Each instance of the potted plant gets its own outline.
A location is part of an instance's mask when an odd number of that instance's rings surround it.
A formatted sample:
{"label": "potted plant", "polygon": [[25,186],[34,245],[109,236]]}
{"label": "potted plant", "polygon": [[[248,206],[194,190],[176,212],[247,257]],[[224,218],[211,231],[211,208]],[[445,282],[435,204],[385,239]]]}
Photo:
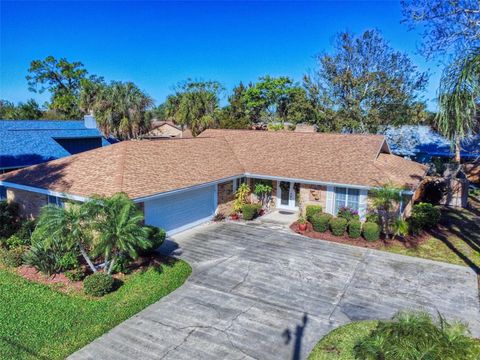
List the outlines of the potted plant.
{"label": "potted plant", "polygon": [[300,216],[297,221],[299,228],[300,231],[306,231],[307,227],[307,221],[304,216]]}
{"label": "potted plant", "polygon": [[231,213],[230,218],[233,220],[238,220],[239,218],[239,217],[238,213],[234,211],[234,212]]}

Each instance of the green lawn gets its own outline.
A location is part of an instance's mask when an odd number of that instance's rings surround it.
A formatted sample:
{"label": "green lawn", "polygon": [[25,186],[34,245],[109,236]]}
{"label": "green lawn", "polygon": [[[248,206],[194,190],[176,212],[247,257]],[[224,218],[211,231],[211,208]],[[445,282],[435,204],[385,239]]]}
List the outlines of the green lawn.
{"label": "green lawn", "polygon": [[353,349],[357,341],[369,335],[371,331],[373,331],[377,325],[377,321],[360,321],[348,324],[338,328],[326,335],[323,339],[319,341],[310,354],[308,360],[355,360]]}
{"label": "green lawn", "polygon": [[471,267],[476,273],[480,275],[480,200],[471,197],[470,200],[471,209],[453,209],[443,210],[440,230],[435,231],[430,239],[416,248],[406,249],[402,246],[390,246],[382,248],[381,250],[402,254],[467,266]]}
{"label": "green lawn", "polygon": [[64,294],[44,285],[30,282],[6,270],[0,269],[0,359],[62,359],[93,340],[110,329],[182,285],[191,273],[191,268],[186,262],[177,261],[170,265],[162,265],[161,270],[150,269],[144,272],[138,272],[128,276],[122,286],[116,291],[101,298],[95,299],[79,294]]}

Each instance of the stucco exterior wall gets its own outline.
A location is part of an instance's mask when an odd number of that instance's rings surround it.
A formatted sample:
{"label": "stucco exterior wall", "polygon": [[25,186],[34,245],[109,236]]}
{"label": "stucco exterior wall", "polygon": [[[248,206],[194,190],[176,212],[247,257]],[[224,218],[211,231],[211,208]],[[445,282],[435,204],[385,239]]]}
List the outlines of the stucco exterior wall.
{"label": "stucco exterior wall", "polygon": [[320,185],[300,184],[300,204],[302,213],[304,213],[307,205],[321,205],[324,212],[326,208],[326,190],[327,192],[326,186]]}
{"label": "stucco exterior wall", "polygon": [[41,208],[47,204],[47,195],[16,189],[11,188],[7,188],[7,201],[17,203],[19,206],[19,211],[21,216],[28,219],[32,219],[37,217],[40,213]]}

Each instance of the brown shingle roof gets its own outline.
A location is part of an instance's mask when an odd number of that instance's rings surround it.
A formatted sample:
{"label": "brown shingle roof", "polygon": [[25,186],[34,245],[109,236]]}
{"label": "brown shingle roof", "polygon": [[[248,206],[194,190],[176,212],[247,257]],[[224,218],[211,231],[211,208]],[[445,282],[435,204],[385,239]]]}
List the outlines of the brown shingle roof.
{"label": "brown shingle roof", "polygon": [[418,163],[389,154],[378,154],[384,146],[385,138],[379,135],[320,133],[266,132],[262,131],[216,130],[210,129],[202,133],[199,137],[224,138],[231,146],[247,173],[342,184],[369,186],[378,186],[390,181],[399,186],[407,186],[413,188],[418,187],[419,180],[425,175],[426,167]]}
{"label": "brown shingle roof", "polygon": [[180,139],[160,141],[127,141],[1,175],[0,180],[77,195],[88,196],[95,194],[109,195],[119,192],[126,192],[132,199],[200,184],[246,173],[340,184],[376,186],[390,181],[399,186],[416,187],[425,173],[426,166],[389,154],[379,153],[384,145],[384,136],[370,135],[358,135],[220,130],[208,130],[195,139]]}
{"label": "brown shingle roof", "polygon": [[213,181],[227,177],[243,174],[244,170],[224,139],[175,139],[160,141],[149,140],[127,141],[34,166],[1,175],[0,180],[82,196],[90,196],[94,194],[111,195],[117,192],[125,192],[131,198],[141,197]]}

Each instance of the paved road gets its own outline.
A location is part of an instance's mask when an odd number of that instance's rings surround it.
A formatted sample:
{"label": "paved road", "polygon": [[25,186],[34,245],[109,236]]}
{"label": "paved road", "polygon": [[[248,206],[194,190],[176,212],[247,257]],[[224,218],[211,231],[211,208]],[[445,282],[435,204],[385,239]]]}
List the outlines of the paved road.
{"label": "paved road", "polygon": [[424,309],[435,314],[437,310],[451,319],[460,319],[469,322],[475,335],[480,337],[480,316],[476,274],[468,268],[321,241],[259,226],[225,223],[199,227],[174,238],[183,250],[182,257],[192,264],[194,271],[187,283],[173,293],[123,323],[71,356],[71,359],[305,359],[319,339],[335,327],[351,321],[365,319],[387,319],[400,309]]}

